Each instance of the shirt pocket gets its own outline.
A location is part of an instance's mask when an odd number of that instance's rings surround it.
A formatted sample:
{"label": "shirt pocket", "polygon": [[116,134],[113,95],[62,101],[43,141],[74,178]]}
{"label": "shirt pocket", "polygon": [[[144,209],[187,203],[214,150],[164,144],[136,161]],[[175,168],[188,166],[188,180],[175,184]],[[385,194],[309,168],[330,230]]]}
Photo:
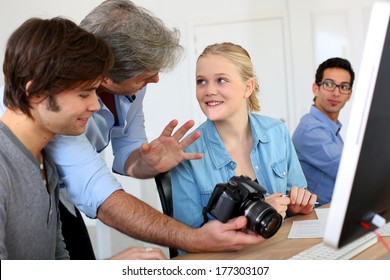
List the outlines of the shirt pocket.
{"label": "shirt pocket", "polygon": [[287,163],[287,159],[283,159],[273,163],[271,166],[273,173],[274,182],[277,188],[273,187],[273,191],[276,192],[285,192],[287,189],[287,182],[288,172]]}

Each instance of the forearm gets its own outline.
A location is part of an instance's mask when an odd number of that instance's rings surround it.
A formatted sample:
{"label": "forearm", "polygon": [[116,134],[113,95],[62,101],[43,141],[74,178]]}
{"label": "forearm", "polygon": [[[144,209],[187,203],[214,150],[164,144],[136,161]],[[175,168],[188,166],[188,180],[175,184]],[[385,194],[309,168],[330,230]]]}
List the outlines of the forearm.
{"label": "forearm", "polygon": [[145,203],[123,191],[116,191],[98,208],[98,218],[107,225],[114,228],[127,235],[140,240],[164,246],[173,247],[193,252],[198,251],[194,245],[197,244],[196,237],[196,229],[191,228],[167,216],[162,214]]}

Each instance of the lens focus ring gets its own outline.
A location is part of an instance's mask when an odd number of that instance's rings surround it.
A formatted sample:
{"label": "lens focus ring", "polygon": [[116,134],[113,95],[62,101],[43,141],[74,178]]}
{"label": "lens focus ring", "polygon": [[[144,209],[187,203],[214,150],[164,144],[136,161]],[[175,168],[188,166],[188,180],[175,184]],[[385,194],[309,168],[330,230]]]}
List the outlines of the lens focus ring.
{"label": "lens focus ring", "polygon": [[254,202],[249,206],[245,212],[245,216],[248,218],[247,228],[255,232],[265,238],[269,238],[273,236],[277,232],[281,225],[283,220],[282,216],[278,213],[276,211],[272,206],[267,203],[263,201],[259,200],[259,201]]}

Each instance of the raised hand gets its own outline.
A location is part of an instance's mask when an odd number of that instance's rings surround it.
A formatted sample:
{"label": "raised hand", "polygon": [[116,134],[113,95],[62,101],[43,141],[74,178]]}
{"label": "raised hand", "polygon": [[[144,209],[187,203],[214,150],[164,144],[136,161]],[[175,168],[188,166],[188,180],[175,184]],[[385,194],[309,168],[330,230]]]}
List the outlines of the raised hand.
{"label": "raised hand", "polygon": [[178,120],[172,120],[164,129],[160,136],[156,139],[149,143],[145,143],[135,152],[130,156],[126,164],[126,168],[128,175],[140,178],[147,178],[169,170],[177,165],[184,160],[202,159],[202,154],[198,153],[187,153],[183,150],[200,137],[200,132],[194,132],[189,136],[182,139],[187,132],[195,125],[193,120],[188,121],[173,133],[174,130],[178,124]]}

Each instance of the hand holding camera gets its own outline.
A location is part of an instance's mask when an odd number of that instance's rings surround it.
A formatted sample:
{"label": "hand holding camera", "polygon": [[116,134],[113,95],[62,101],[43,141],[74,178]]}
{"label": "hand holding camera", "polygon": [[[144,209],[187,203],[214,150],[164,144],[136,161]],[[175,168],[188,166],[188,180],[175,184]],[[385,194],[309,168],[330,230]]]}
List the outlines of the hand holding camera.
{"label": "hand holding camera", "polygon": [[281,225],[283,218],[273,207],[264,201],[264,196],[266,190],[248,177],[244,176],[234,176],[225,184],[217,184],[213,192],[207,205],[203,211],[205,222],[207,222],[207,212],[220,221],[226,223],[229,219],[243,215],[246,216],[248,221],[247,228],[265,238],[270,238],[277,232]]}

